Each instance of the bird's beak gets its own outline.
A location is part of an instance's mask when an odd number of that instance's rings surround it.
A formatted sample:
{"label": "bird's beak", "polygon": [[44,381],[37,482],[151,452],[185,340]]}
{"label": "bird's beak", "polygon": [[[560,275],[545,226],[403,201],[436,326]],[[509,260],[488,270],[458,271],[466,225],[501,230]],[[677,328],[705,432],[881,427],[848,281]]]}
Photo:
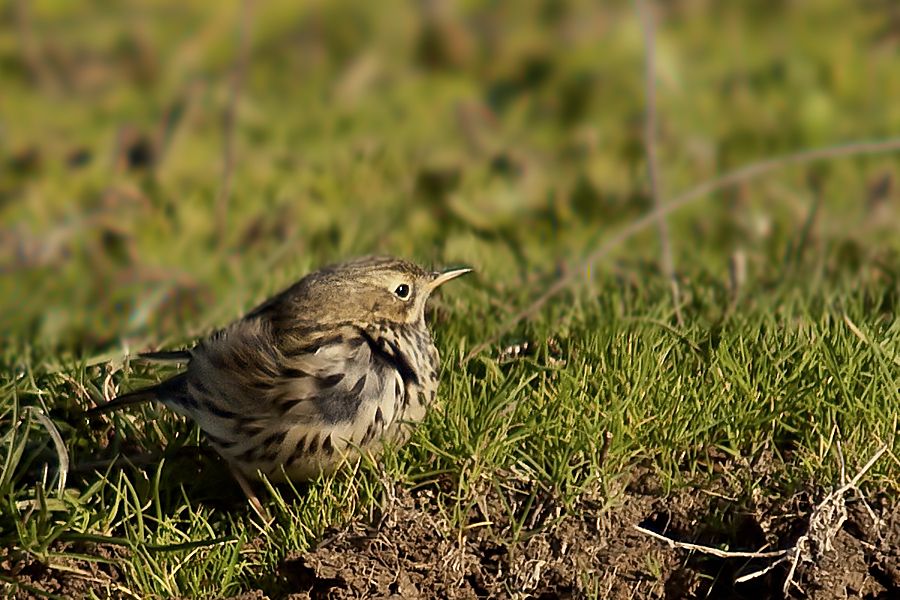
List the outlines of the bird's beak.
{"label": "bird's beak", "polygon": [[429,291],[430,293],[440,286],[449,281],[472,271],[472,268],[457,268],[439,272],[432,273],[433,279],[428,285]]}

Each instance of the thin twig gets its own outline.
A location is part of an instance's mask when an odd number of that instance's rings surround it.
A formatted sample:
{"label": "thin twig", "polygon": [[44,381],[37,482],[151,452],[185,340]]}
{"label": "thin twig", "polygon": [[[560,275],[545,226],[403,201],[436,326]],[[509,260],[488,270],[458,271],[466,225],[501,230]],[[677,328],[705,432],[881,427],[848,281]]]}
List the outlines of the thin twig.
{"label": "thin twig", "polygon": [[[835,441],[836,450],[840,464],[840,480],[842,485],[847,484],[846,473],[846,466],[845,459],[843,453],[841,441],[839,436]],[[835,425],[835,429],[837,429],[837,425]]]}
{"label": "thin twig", "polygon": [[775,558],[782,557],[787,554],[788,550],[784,550],[761,552],[725,551],[712,547],[690,543],[677,541],[648,529],[644,528],[639,525],[633,525],[634,529],[659,540],[663,541],[673,548],[679,548],[711,555],[722,558]]}
{"label": "thin twig", "polygon": [[575,280],[622,243],[651,226],[662,216],[668,215],[707,196],[752,180],[772,171],[790,166],[845,157],[893,152],[900,150],[900,136],[881,140],[861,141],[807,150],[754,162],[702,183],[676,196],[663,206],[656,208],[625,226],[618,232],[608,238],[594,250],[574,269],[568,269],[529,306],[518,312],[502,324],[497,332],[478,345],[464,357],[462,362],[466,363],[522,321],[538,312],[546,302],[570,286]]}
{"label": "thin twig", "polygon": [[748,574],[735,579],[735,583],[741,583],[760,577],[764,575],[779,565],[788,560],[788,556],[783,556],[766,567],[760,570]]}
{"label": "thin twig", "polygon": [[857,487],[858,484],[861,479],[881,457],[888,449],[888,445],[882,445],[879,449],[857,473],[852,480],[841,487],[833,494],[838,494],[842,495],[848,491]]}
{"label": "thin twig", "polygon": [[[644,141],[649,181],[654,209],[661,209],[664,203],[663,185],[659,168],[657,147],[658,115],[656,99],[656,52],[655,48],[656,22],[652,0],[636,0],[637,9],[642,23],[645,57],[645,102]],[[680,303],[680,291],[676,277],[669,226],[665,216],[661,213],[657,220],[662,271],[670,286],[677,323],[683,326],[683,320]]]}
{"label": "thin twig", "polygon": [[242,90],[249,61],[250,35],[253,0],[243,0],[238,28],[238,49],[231,75],[230,95],[223,119],[223,156],[222,181],[216,201],[216,230],[217,240],[220,248],[224,246],[228,224],[229,205],[233,184],[233,174],[235,159],[235,129],[237,108]]}

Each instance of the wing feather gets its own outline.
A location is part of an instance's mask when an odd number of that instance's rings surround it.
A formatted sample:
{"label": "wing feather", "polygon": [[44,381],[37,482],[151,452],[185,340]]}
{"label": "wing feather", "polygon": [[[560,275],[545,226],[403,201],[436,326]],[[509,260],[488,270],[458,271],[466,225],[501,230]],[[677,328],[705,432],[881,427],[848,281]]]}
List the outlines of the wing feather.
{"label": "wing feather", "polygon": [[[335,423],[352,419],[364,396],[379,386],[379,381],[369,381],[367,377],[372,358],[368,344],[357,342],[358,330],[349,325],[321,332],[310,328],[300,340],[297,336],[278,336],[264,318],[242,320],[205,341],[195,349],[188,371],[188,389],[207,409],[207,415],[201,408],[194,417],[205,429],[218,436],[227,423],[217,422],[229,419],[217,413],[238,415],[240,420],[254,422],[255,427],[273,425],[286,418],[290,421]],[[286,353],[281,349],[286,346],[292,349]],[[307,351],[297,351],[301,347],[306,347]]]}

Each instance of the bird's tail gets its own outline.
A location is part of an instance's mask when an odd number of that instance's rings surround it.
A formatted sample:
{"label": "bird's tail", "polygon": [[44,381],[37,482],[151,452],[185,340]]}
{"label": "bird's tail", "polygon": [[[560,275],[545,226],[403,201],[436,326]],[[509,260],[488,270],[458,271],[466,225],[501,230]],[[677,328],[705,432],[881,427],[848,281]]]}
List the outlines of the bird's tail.
{"label": "bird's tail", "polygon": [[174,351],[166,351],[146,352],[138,354],[137,358],[141,360],[153,362],[176,362],[185,363],[189,362],[191,358],[191,354],[189,350],[176,350]]}
{"label": "bird's tail", "polygon": [[126,407],[156,400],[161,401],[176,399],[185,393],[186,387],[186,375],[182,373],[175,376],[156,385],[137,390],[120,395],[108,402],[85,411],[83,415],[88,418],[114,411]]}

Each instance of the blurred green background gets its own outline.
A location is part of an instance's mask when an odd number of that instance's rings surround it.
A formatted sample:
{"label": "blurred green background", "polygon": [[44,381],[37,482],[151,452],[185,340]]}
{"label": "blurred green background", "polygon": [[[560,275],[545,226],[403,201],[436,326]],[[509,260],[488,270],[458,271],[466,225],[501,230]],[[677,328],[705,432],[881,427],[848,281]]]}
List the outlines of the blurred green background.
{"label": "blurred green background", "polygon": [[[85,355],[178,342],[222,324],[313,267],[359,253],[394,253],[436,265],[470,263],[481,272],[473,312],[490,325],[535,295],[558,270],[570,266],[609,233],[651,208],[643,146],[643,39],[632,2],[543,1],[457,2],[284,1],[209,3],[146,1],[76,3],[42,0],[4,2],[0,17],[0,333],[17,356],[36,345],[55,353]],[[668,196],[748,161],[813,146],[887,136],[900,130],[899,5],[889,0],[752,1],[683,0],[659,3],[657,40],[659,151],[664,194]],[[682,276],[724,278],[735,250],[747,256],[749,281],[770,276],[807,220],[814,201],[821,201],[812,247],[818,252],[842,243],[853,257],[896,245],[897,156],[884,155],[792,168],[697,204],[673,217],[674,262]],[[658,259],[654,230],[627,243],[616,258],[632,265]]]}

